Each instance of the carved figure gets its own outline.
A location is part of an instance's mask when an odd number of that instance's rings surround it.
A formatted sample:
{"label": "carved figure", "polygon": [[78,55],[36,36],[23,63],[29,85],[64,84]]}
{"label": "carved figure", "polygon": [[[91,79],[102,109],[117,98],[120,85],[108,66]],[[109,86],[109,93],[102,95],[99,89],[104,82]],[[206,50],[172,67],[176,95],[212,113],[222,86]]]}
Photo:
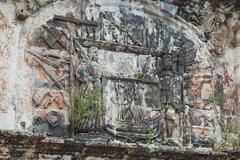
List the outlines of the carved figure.
{"label": "carved figure", "polygon": [[114,102],[117,107],[118,105],[118,112],[117,117],[114,121],[114,125],[109,124],[106,129],[111,133],[117,135],[117,136],[125,138],[131,141],[135,141],[139,139],[146,139],[148,138],[149,130],[153,131],[153,138],[157,137],[159,133],[160,128],[159,127],[159,118],[157,114],[151,115],[151,110],[143,109],[142,103],[144,94],[143,96],[144,91],[142,89],[139,84],[131,83],[117,83],[116,81],[115,85],[115,89],[116,99]]}
{"label": "carved figure", "polygon": [[160,80],[159,85],[160,91],[160,95],[161,107],[166,108],[166,106],[172,105],[176,110],[179,110],[182,103],[182,86],[181,88],[182,82],[182,77],[178,74],[177,70],[177,66],[176,63],[173,58],[170,54],[165,54],[161,60],[157,62],[161,64],[158,64],[159,69],[158,74]]}
{"label": "carved figure", "polygon": [[160,101],[161,105],[155,110],[161,111],[159,112],[164,111],[165,131],[164,138],[168,138],[166,139],[173,138],[179,138],[180,133],[179,126],[180,128],[179,118],[182,106],[182,77],[179,75],[178,70],[178,59],[173,57],[171,54],[164,54],[161,60],[161,61],[158,62],[159,70],[158,74],[160,82],[159,81],[160,97]]}
{"label": "carved figure", "polygon": [[97,68],[101,68],[100,67],[98,63],[97,49],[96,47],[92,47],[88,49],[90,50],[89,51],[87,55],[86,54],[86,59],[85,59],[77,66],[76,71],[76,78],[83,84],[87,84],[87,85],[89,89],[93,89],[97,87],[100,87],[100,83],[101,71],[99,71],[98,73]]}
{"label": "carved figure", "polygon": [[119,107],[118,119],[121,120],[126,121],[133,122],[137,124],[142,124],[142,122],[144,118],[144,113],[142,108],[141,107],[142,100],[141,96],[142,97],[140,92],[138,86],[134,85],[135,84],[130,85],[122,84],[118,84],[117,89],[117,103]]}
{"label": "carved figure", "polygon": [[178,115],[176,113],[174,108],[169,107],[169,109],[168,107],[165,114],[166,126],[166,136],[167,138],[171,138],[173,137],[175,132],[176,132],[178,125]]}
{"label": "carved figure", "polygon": [[[90,47],[83,60],[77,67],[75,73],[76,73],[76,77],[80,82],[81,87],[88,93],[94,92],[101,89],[101,83],[100,79],[102,74],[100,65],[98,63],[98,59],[97,50],[99,50],[95,47]],[[99,115],[100,109],[99,110],[100,105],[97,100],[95,101],[97,101],[95,105],[91,106],[87,112],[92,113],[92,114],[85,116],[82,121],[79,128],[76,129],[79,131],[85,131],[83,132],[90,131],[94,131],[100,127],[100,119]],[[100,99],[102,97],[98,97],[100,101]]]}

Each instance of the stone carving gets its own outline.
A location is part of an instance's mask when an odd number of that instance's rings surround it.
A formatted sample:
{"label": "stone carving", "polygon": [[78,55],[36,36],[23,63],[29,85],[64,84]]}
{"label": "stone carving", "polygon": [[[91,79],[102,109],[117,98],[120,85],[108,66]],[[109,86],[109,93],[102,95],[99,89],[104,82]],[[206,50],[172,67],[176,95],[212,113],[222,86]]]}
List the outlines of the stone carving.
{"label": "stone carving", "polygon": [[21,20],[25,20],[27,17],[36,12],[41,8],[55,1],[56,0],[23,0],[21,1],[16,1],[16,14],[17,18]]}
{"label": "stone carving", "polygon": [[160,91],[159,93],[160,99],[160,103],[159,107],[154,109],[164,113],[165,125],[164,138],[167,139],[171,138],[178,139],[181,133],[180,132],[180,124],[181,126],[180,117],[183,107],[183,103],[182,101],[183,97],[182,82],[183,84],[182,78],[178,72],[179,66],[176,65],[180,64],[182,64],[178,62],[179,60],[177,56],[165,53],[162,57],[163,58],[157,61],[159,67],[158,70],[159,81],[160,79],[159,86]]}
{"label": "stone carving", "polygon": [[[112,101],[105,104],[106,113],[100,113],[83,116],[79,127],[74,126],[76,135],[85,132],[96,132],[106,124],[106,131],[114,136],[126,139],[133,142],[137,140],[147,140],[151,133],[153,139],[157,138],[166,140],[173,139],[181,140],[182,135],[181,131],[184,108],[183,91],[183,73],[186,72],[186,65],[190,66],[195,54],[194,44],[181,33],[168,26],[155,17],[144,17],[129,11],[124,7],[120,7],[119,11],[109,11],[99,10],[98,22],[88,21],[86,13],[82,13],[81,19],[71,16],[54,16],[53,20],[49,21],[43,26],[39,37],[41,41],[40,45],[50,50],[57,49],[66,51],[68,55],[65,57],[58,55],[32,54],[36,59],[37,64],[41,67],[44,72],[60,91],[49,90],[36,91],[33,97],[33,101],[38,108],[49,108],[54,102],[59,110],[63,107],[65,102],[63,93],[61,91],[67,89],[67,84],[73,84],[77,88],[82,88],[85,90],[83,97],[88,93],[97,89],[108,90],[109,94],[104,97],[106,101]],[[129,65],[119,61],[121,60],[113,54],[120,54],[121,52],[132,53],[133,65]],[[64,84],[53,73],[53,71],[47,67],[50,66],[57,70],[65,67],[69,69],[62,71],[67,78],[69,77],[68,82]],[[46,118],[52,128],[59,126],[59,117],[54,113],[49,113]],[[110,74],[105,74],[108,70],[108,65],[101,67],[107,59],[113,65],[114,69]],[[92,113],[98,110],[98,101],[95,106],[89,107],[87,111]],[[103,84],[103,79],[112,84]],[[124,70],[125,66],[130,69]],[[107,55],[109,50],[111,56]],[[109,95],[114,95],[110,99]]]}
{"label": "stone carving", "polygon": [[126,17],[122,19],[120,23],[115,23],[118,21],[114,19],[117,18],[111,14],[113,13],[107,11],[103,12],[100,13],[100,24],[101,28],[100,35],[100,40],[104,40],[108,42],[113,42],[123,44],[127,44],[131,46],[142,46],[143,44],[143,34],[142,32],[144,24],[144,21],[142,17],[137,15],[129,14],[126,9],[122,7],[121,9],[120,7],[120,12],[118,16]]}
{"label": "stone carving", "polygon": [[69,131],[67,126],[65,124],[65,119],[64,115],[62,111],[53,111],[55,110],[49,111],[43,110],[39,110],[35,116],[33,118],[32,127],[32,131],[35,132],[41,133],[45,133],[49,135],[60,136],[65,136],[69,135]]}
{"label": "stone carving", "polygon": [[100,81],[101,73],[99,63],[98,65],[97,49],[96,47],[93,47],[89,48],[89,51],[85,58],[85,60],[84,58],[77,67],[76,70],[76,77],[82,84],[86,84],[88,87],[86,88],[93,89],[99,87],[100,87]]}
{"label": "stone carving", "polygon": [[[97,92],[101,92],[101,79],[100,81],[101,75],[101,67],[98,63],[98,58],[97,51],[98,51],[97,47],[90,47],[87,52],[83,57],[85,58],[77,65],[75,73],[76,77],[76,78],[80,83],[80,88],[84,90],[85,91],[81,94],[84,94],[89,97],[89,94],[97,94]],[[86,132],[87,131],[94,131],[101,128],[102,124],[100,109],[100,107],[101,107],[99,102],[101,98],[101,94],[100,93],[100,97],[96,97],[96,101],[95,104],[88,109],[87,112],[91,113],[90,115],[86,116],[84,116],[80,125],[76,130],[77,132],[82,131]],[[81,96],[84,97],[84,95]]]}
{"label": "stone carving", "polygon": [[160,80],[160,85],[159,83],[160,91],[160,100],[163,108],[164,108],[163,106],[168,106],[170,105],[174,107],[175,109],[180,111],[182,106],[182,100],[181,85],[181,81],[182,81],[181,77],[174,76],[172,77],[165,77],[161,79]]}
{"label": "stone carving", "polygon": [[[142,17],[130,14],[124,8],[120,8],[120,13],[114,13],[123,18],[117,21],[111,12],[105,11],[100,13],[100,40],[79,37],[78,42],[85,47],[97,46],[99,49],[121,52],[128,52],[156,57],[159,63],[156,63],[155,67],[159,78],[159,97],[160,101],[159,105],[153,105],[154,112],[143,107],[143,103],[140,97],[144,97],[139,88],[133,84],[132,85],[120,84],[115,86],[116,98],[114,101],[114,105],[118,106],[116,117],[112,117],[114,122],[107,125],[107,130],[111,133],[119,137],[123,137],[133,141],[137,139],[146,139],[147,135],[147,130],[152,129],[154,130],[154,138],[159,135],[161,126],[160,121],[164,119],[164,135],[166,139],[171,138],[180,139],[182,123],[181,121],[183,109],[183,74],[188,67],[184,66],[185,65],[191,66],[192,61],[195,56],[195,49],[193,49],[193,44],[182,34],[173,30],[162,23],[158,19],[150,18],[146,21]],[[148,72],[148,65],[147,67],[142,69],[143,74]],[[142,27],[148,25],[150,26],[147,30]],[[149,105],[152,98],[146,99]],[[160,53],[159,45],[163,46]],[[155,116],[146,116],[151,114]],[[147,123],[151,123],[152,127]]]}
{"label": "stone carving", "polygon": [[179,136],[179,133],[177,133],[178,131],[179,123],[178,125],[179,121],[179,114],[178,116],[174,108],[168,107],[170,108],[167,108],[165,115],[166,130],[165,133],[166,133],[165,137],[167,138],[171,138]]}
{"label": "stone carving", "polygon": [[53,107],[54,106],[58,108],[58,109],[62,109],[65,106],[69,106],[69,99],[67,97],[66,93],[63,91],[56,90],[52,90],[48,88],[40,88],[36,90],[33,95],[33,101],[36,106],[36,107],[40,108],[45,109],[49,108],[49,106]]}
{"label": "stone carving", "polygon": [[97,26],[98,24],[96,22],[92,21],[85,20],[81,19],[77,19],[73,17],[67,17],[55,15],[54,18],[56,20],[67,22],[71,22],[76,24],[79,25],[83,24],[84,25]]}
{"label": "stone carving", "polygon": [[[59,117],[57,113],[60,110],[66,114],[68,106],[72,106],[71,100],[68,96],[68,91],[69,84],[78,83],[76,87],[82,87],[89,91],[100,88],[100,79],[101,73],[97,70],[101,67],[97,67],[98,63],[97,54],[97,47],[91,47],[86,55],[83,49],[78,50],[76,43],[72,40],[77,36],[75,34],[77,30],[78,26],[85,27],[89,32],[88,27],[96,27],[98,24],[94,21],[89,21],[86,17],[81,19],[74,17],[72,13],[68,13],[66,17],[55,15],[54,18],[37,30],[36,34],[36,38],[34,41],[37,45],[26,51],[31,55],[27,60],[36,68],[37,76],[36,84],[32,99],[35,106],[37,107],[35,113],[36,117],[39,111],[44,111],[53,109],[57,112],[50,112],[43,118],[43,122],[35,128],[41,128],[35,130],[50,132],[55,132],[61,128],[65,130],[64,126],[59,123]],[[91,120],[98,117],[88,117],[87,116],[83,121],[82,129],[94,129]],[[40,85],[39,82],[47,82],[43,85]],[[46,126],[47,122],[51,127]],[[95,110],[95,106],[90,109]]]}
{"label": "stone carving", "polygon": [[[55,86],[63,91],[65,83],[64,85],[63,82],[65,82],[67,77],[67,74],[63,73],[69,70],[66,66],[69,64],[69,58],[67,57],[49,53],[39,53],[31,50],[27,50],[30,55],[31,53],[31,58],[27,57],[27,61],[32,65],[37,66],[43,70],[43,71],[48,77],[52,82],[51,81],[51,85],[48,86],[54,88]],[[57,75],[52,72],[57,72]],[[29,60],[30,59],[32,60]],[[59,77],[60,76],[62,77]]]}
{"label": "stone carving", "polygon": [[59,116],[58,112],[54,111],[49,112],[46,116],[46,118],[48,122],[51,126],[51,127],[55,127],[54,128],[60,125],[61,119],[60,114]]}
{"label": "stone carving", "polygon": [[143,108],[144,98],[144,87],[142,88],[140,84],[134,83],[114,83],[115,89],[115,96],[114,104],[117,108],[117,113],[116,118],[112,124],[107,124],[107,130],[111,133],[119,137],[127,139],[133,142],[137,140],[145,140],[149,137],[150,131],[152,135],[152,138],[159,136],[160,127],[159,123],[160,123],[159,119],[160,119],[158,114],[152,112],[150,108]]}
{"label": "stone carving", "polygon": [[177,65],[178,62],[176,58],[174,58],[169,54],[165,54],[161,60],[157,62],[159,64],[158,73],[158,74],[160,81],[159,85],[160,89],[160,97],[162,105],[171,105],[177,110],[181,109],[178,107],[182,105],[182,92],[181,88],[182,80],[181,76],[178,73],[178,69],[179,67]]}
{"label": "stone carving", "polygon": [[58,29],[53,26],[43,26],[43,31],[41,35],[41,37],[42,39],[49,48],[54,49],[62,48],[67,49],[67,40],[66,36],[62,30]]}

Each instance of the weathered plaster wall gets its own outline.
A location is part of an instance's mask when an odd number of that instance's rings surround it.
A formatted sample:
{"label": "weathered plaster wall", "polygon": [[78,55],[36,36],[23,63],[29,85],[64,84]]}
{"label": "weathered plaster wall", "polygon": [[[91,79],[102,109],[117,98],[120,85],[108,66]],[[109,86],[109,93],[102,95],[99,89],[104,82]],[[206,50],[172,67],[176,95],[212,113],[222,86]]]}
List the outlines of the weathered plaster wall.
{"label": "weathered plaster wall", "polygon": [[1,25],[0,29],[1,31],[1,37],[0,39],[1,43],[0,47],[1,57],[1,105],[0,109],[1,111],[0,115],[1,114],[0,118],[2,123],[0,125],[2,129],[13,129],[15,128],[16,120],[16,115],[15,108],[17,104],[16,103],[16,83],[17,77],[16,79],[17,73],[16,69],[17,64],[18,48],[18,43],[20,28],[21,27],[17,25],[17,23],[15,19],[15,6],[11,4],[7,4],[1,3],[0,21]]}

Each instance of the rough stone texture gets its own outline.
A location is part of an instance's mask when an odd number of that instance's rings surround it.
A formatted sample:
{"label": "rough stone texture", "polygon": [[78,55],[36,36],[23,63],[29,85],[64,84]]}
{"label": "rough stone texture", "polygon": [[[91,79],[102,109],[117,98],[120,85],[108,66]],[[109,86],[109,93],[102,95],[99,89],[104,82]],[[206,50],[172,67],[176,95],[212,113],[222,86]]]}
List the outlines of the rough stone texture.
{"label": "rough stone texture", "polygon": [[[49,136],[64,137],[70,137],[74,135],[75,139],[89,144],[89,151],[87,160],[102,156],[102,150],[113,146],[116,142],[125,144],[111,153],[107,153],[105,159],[123,155],[131,146],[138,146],[133,153],[134,157],[139,148],[144,147],[142,159],[150,156],[158,158],[175,158],[184,159],[187,155],[200,159],[206,155],[200,155],[199,148],[203,148],[210,153],[214,147],[221,142],[223,130],[222,123],[237,116],[239,100],[239,58],[240,47],[239,8],[238,1],[231,1],[231,5],[220,2],[203,0],[195,1],[188,0],[184,1],[125,1],[117,0],[113,2],[106,0],[93,1],[89,0],[67,1],[51,1],[26,0],[22,1],[10,1],[0,2],[0,57],[0,129],[15,130],[31,134],[30,138],[34,138],[34,134],[44,133]],[[73,122],[73,98],[70,92],[72,84],[90,91],[100,87],[103,104],[103,109],[99,111],[99,104],[94,105],[89,111],[95,114],[86,115],[82,121],[77,127]],[[40,150],[49,143],[38,137],[28,147],[17,145],[25,151],[18,153],[13,152],[12,146],[6,146],[8,139],[3,132],[3,146],[1,156],[31,156],[35,151],[38,159],[64,159],[71,158],[76,151],[62,155],[57,154],[62,151],[59,142],[53,142],[49,147],[56,145],[57,150]],[[210,99],[215,95],[223,95],[229,92],[233,95],[220,102],[214,102]],[[73,141],[69,144],[66,139],[57,139],[66,147],[83,145]],[[166,155],[155,152],[150,154],[145,148],[160,150],[164,148],[172,148],[166,150]],[[41,140],[45,141],[32,150],[29,148]],[[93,150],[99,149],[99,155],[95,155]],[[80,147],[76,152],[86,150]],[[195,151],[189,154],[188,149]],[[116,150],[123,150],[123,154]],[[227,155],[222,155],[225,160]]]}
{"label": "rough stone texture", "polygon": [[43,135],[36,135],[24,134],[17,132],[9,132],[1,131],[0,135],[1,139],[0,156],[1,159],[6,159],[10,157],[13,159],[17,159],[21,158],[28,159],[50,159],[48,160],[60,159],[64,160],[73,158],[77,155],[85,155],[81,157],[91,160],[109,160],[111,159],[116,160],[120,159],[125,160],[129,159],[152,160],[159,159],[164,160],[171,159],[186,160],[184,159],[215,160],[227,160],[229,156],[225,153],[220,153],[206,151],[202,150],[196,151],[190,149],[188,150],[176,150],[170,147],[168,148],[158,148],[149,150],[148,148],[136,146],[129,146],[125,144],[116,142],[111,142],[107,145],[101,144],[94,144],[84,143],[70,139],[63,139],[54,137],[50,138]]}
{"label": "rough stone texture", "polygon": [[27,18],[32,14],[36,12],[43,7],[44,7],[53,2],[55,1],[53,0],[17,0],[15,1],[16,7],[16,17],[21,20],[25,20]]}

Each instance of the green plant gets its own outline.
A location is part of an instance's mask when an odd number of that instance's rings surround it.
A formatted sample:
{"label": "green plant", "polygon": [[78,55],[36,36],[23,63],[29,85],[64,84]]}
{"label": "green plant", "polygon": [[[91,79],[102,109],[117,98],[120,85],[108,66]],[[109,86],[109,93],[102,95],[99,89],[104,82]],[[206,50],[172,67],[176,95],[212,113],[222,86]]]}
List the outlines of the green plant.
{"label": "green plant", "polygon": [[222,141],[215,149],[219,151],[235,150],[239,150],[240,148],[240,127],[238,125],[240,122],[240,115],[237,115],[236,117],[232,119],[229,123],[225,123],[223,129],[224,127],[223,132]]}
{"label": "green plant", "polygon": [[226,95],[217,95],[215,94],[209,98],[210,102],[220,105],[223,104],[226,98]]}
{"label": "green plant", "polygon": [[229,149],[231,147],[229,137],[229,129],[225,123],[225,126],[223,132],[222,139],[221,143],[217,146],[216,147],[215,149],[221,151],[225,151]]}
{"label": "green plant", "polygon": [[74,89],[73,100],[74,98],[74,110],[73,114],[74,118],[74,122],[75,128],[79,128],[81,125],[84,119],[89,116],[94,116],[98,114],[102,109],[102,107],[101,92],[100,88],[97,88],[93,90],[89,90],[85,88],[81,87],[78,89]]}
{"label": "green plant", "polygon": [[147,141],[148,146],[149,145],[153,144],[153,137],[154,139],[153,129],[149,128],[148,130]]}
{"label": "green plant", "polygon": [[236,117],[232,119],[231,126],[232,131],[233,135],[232,142],[232,149],[235,150],[239,150],[240,148],[240,129],[239,125],[240,121],[240,115],[237,115]]}
{"label": "green plant", "polygon": [[139,80],[144,80],[145,76],[144,72],[142,75],[141,73],[138,77]]}
{"label": "green plant", "polygon": [[128,139],[129,138],[125,137],[124,142],[125,144],[128,143]]}
{"label": "green plant", "polygon": [[132,157],[128,157],[128,159],[126,160],[134,160],[136,159]]}
{"label": "green plant", "polygon": [[[219,151],[234,150],[239,150],[240,148],[240,126],[238,125],[240,122],[240,114],[233,116],[232,119],[229,120],[223,124],[222,140],[220,144],[215,147],[215,149]],[[224,93],[223,91],[221,92],[220,93],[217,89],[213,94],[213,96],[209,97],[209,101],[213,103],[224,107],[226,100],[230,99],[234,100],[234,104],[233,104],[236,108],[239,106],[238,97],[237,95],[238,91],[239,85],[236,85],[231,87],[233,88]]]}
{"label": "green plant", "polygon": [[83,153],[81,153],[75,157],[75,160],[85,160],[85,157]]}
{"label": "green plant", "polygon": [[238,87],[236,86],[234,87],[232,87],[234,88],[225,93],[221,93],[216,91],[213,92],[212,96],[209,97],[208,100],[213,103],[218,105],[223,106],[225,101],[230,98],[235,98],[235,97],[237,90]]}

